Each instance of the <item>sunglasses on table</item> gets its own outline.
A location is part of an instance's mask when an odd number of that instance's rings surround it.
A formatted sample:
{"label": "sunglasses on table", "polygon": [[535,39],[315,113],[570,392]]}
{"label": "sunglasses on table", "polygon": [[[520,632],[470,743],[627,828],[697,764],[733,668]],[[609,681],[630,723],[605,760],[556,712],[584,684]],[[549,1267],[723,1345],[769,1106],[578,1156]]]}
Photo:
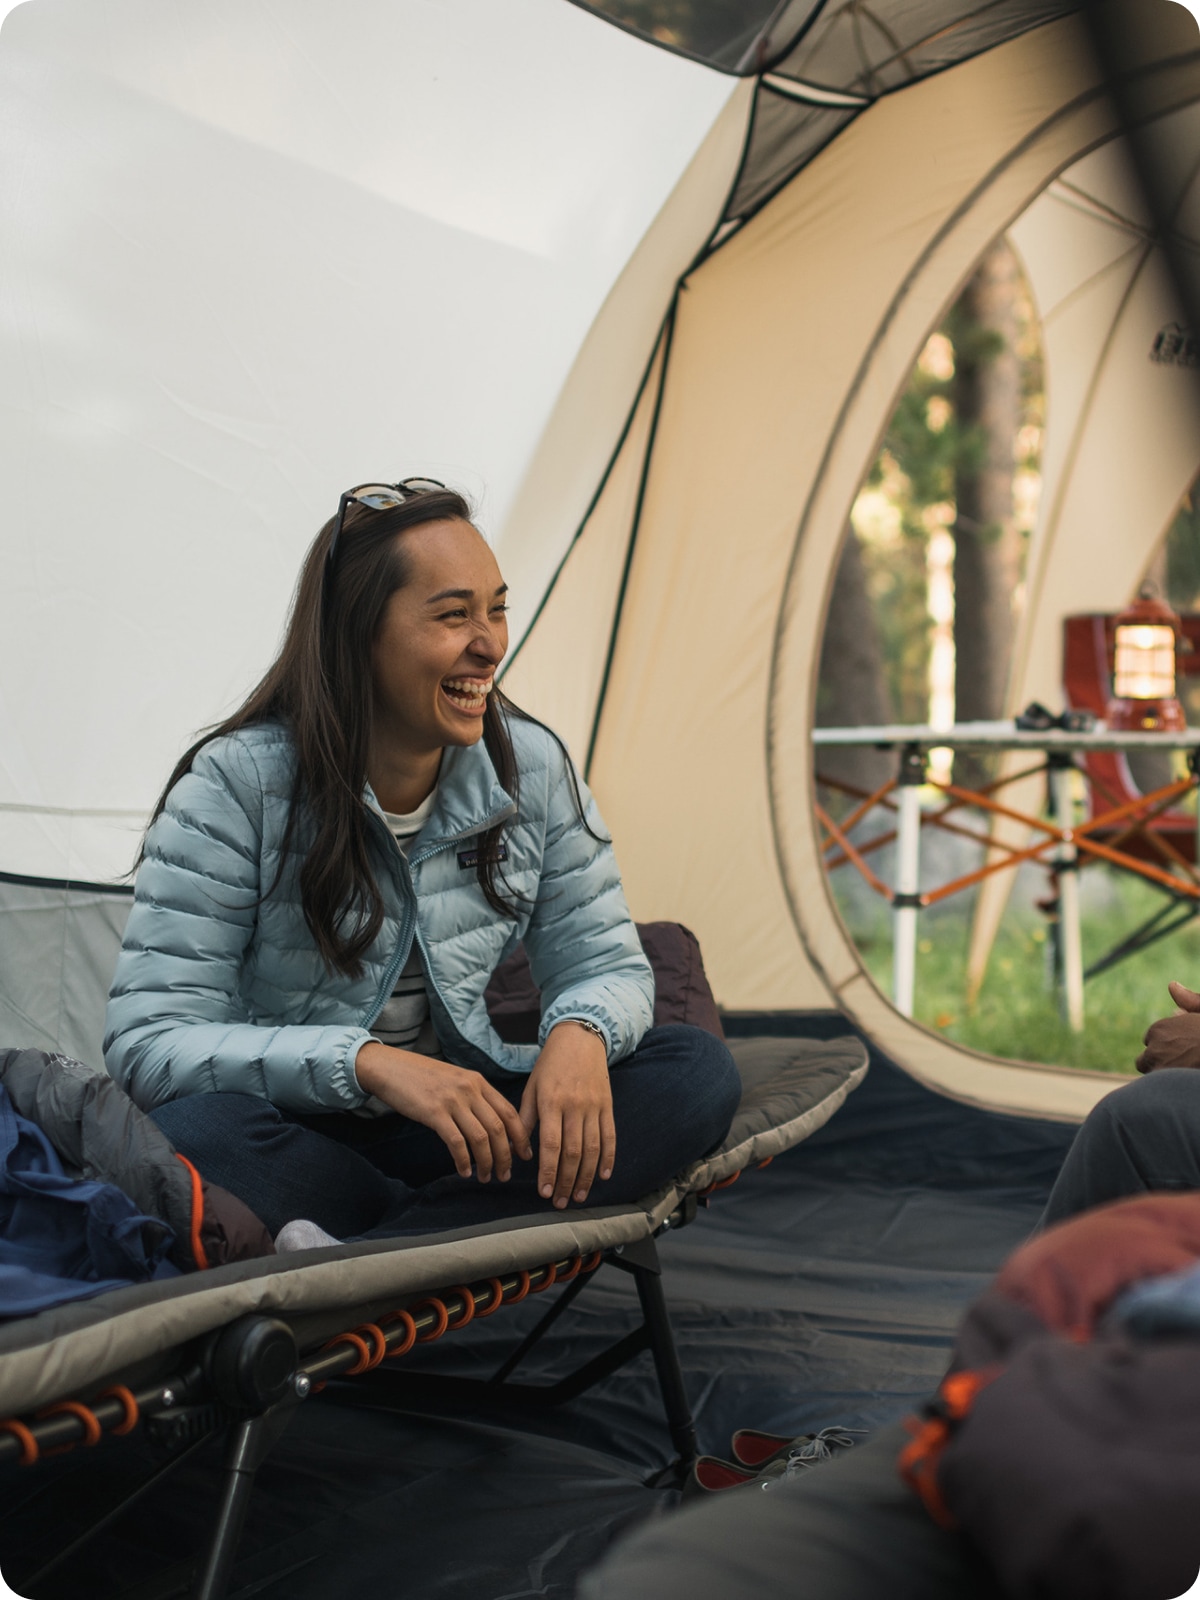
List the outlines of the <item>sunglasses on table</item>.
{"label": "sunglasses on table", "polygon": [[410,498],[424,493],[443,490],[447,487],[439,481],[430,478],[414,477],[394,484],[367,483],[348,490],[341,495],[334,531],[327,554],[327,564],[331,566],[341,536],[347,508],[353,501],[374,510],[387,510],[396,508]]}

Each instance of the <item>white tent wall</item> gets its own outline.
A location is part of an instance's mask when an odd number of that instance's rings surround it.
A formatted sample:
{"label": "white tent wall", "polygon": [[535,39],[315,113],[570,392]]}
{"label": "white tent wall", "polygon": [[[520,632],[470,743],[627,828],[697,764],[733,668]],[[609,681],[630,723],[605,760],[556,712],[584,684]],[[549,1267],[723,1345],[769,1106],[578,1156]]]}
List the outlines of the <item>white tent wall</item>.
{"label": "white tent wall", "polygon": [[[1149,359],[1157,333],[1180,316],[1160,247],[1155,244],[1122,142],[1115,141],[1078,162],[1020,217],[1009,233],[1024,265],[1041,318],[1047,393],[1047,420],[1041,509],[1027,562],[1026,597],[1007,698],[1010,715],[1035,699],[1049,706],[1062,704],[1062,619],[1071,613],[1116,611],[1128,601],[1200,466],[1200,404],[1194,371]],[[1167,143],[1178,158],[1176,225],[1193,239],[1200,235],[1200,108],[1190,105],[1166,117]],[[984,882],[976,903],[969,958],[970,982],[978,988],[1014,883],[1007,872]],[[1006,804],[1036,812],[1043,798],[1044,781],[1035,778],[1008,788]],[[1029,834],[1020,824],[998,819],[992,836],[1020,849]],[[1020,770],[1016,756],[1002,762],[1001,774]]]}
{"label": "white tent wall", "polygon": [[201,0],[180,9],[144,0],[34,0],[6,18],[0,40],[0,503],[7,532],[0,555],[0,623],[9,669],[0,688],[0,1006],[7,1041],[57,1046],[98,1061],[103,1003],[126,903],[88,888],[127,874],[151,805],[181,748],[241,699],[271,658],[302,552],[346,483],[416,471],[437,475],[471,494],[512,575],[516,631],[532,613],[578,526],[618,440],[679,275],[707,242],[736,173],[753,86],[652,47],[563,0],[296,1],[283,11],[263,0]]}
{"label": "white tent wall", "polygon": [[[1059,172],[1114,134],[1110,112],[1077,21],[1047,26],[875,104],[684,284],[624,606],[590,776],[614,836],[635,915],[680,917],[699,934],[719,1001],[732,1008],[842,1006],[912,1072],[945,1091],[979,1103],[1073,1120],[1112,1086],[1112,1080],[978,1057],[901,1018],[869,982],[824,884],[811,806],[811,718],[824,606],[846,518],[900,389],[926,336],[985,248]],[[1166,106],[1195,96],[1188,70],[1171,63],[1159,75]]]}
{"label": "white tent wall", "polygon": [[[6,18],[0,50],[0,391],[5,419],[0,499],[6,528],[0,618],[10,658],[39,663],[36,694],[9,684],[0,706],[0,871],[105,881],[127,871],[139,826],[181,747],[239,700],[270,659],[302,551],[348,481],[418,469],[457,483],[477,499],[483,524],[522,569],[517,621],[531,614],[613,449],[677,277],[707,237],[732,179],[749,92],[734,79],[651,47],[562,0],[449,0],[439,5],[298,0],[283,12],[261,0],[165,7],[148,0],[35,0]],[[540,482],[536,561],[511,521],[523,481],[604,303],[603,338],[614,364],[577,477]]]}

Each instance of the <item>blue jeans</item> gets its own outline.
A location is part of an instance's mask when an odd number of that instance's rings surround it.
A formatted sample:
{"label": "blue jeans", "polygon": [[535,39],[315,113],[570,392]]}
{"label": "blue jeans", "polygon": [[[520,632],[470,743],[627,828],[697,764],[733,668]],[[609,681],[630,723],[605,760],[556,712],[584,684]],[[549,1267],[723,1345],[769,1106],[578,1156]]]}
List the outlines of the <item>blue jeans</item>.
{"label": "blue jeans", "polygon": [[[537,1193],[537,1133],[531,1163],[515,1159],[510,1182],[483,1184],[458,1177],[448,1150],[433,1130],[395,1114],[368,1119],[344,1113],[302,1115],[285,1111],[257,1096],[217,1092],[184,1097],[157,1107],[151,1115],[174,1145],[209,1181],[228,1189],[252,1209],[274,1236],[287,1221],[307,1217],[340,1239],[469,1227],[552,1209]],[[618,1150],[612,1178],[594,1182],[587,1205],[631,1203],[665,1182],[684,1166],[718,1146],[727,1133],[742,1092],[738,1071],[724,1043],[703,1030],[682,1024],[650,1029],[633,1055],[610,1069]],[[525,1076],[502,1074],[492,1081],[517,1106],[527,1083]]]}

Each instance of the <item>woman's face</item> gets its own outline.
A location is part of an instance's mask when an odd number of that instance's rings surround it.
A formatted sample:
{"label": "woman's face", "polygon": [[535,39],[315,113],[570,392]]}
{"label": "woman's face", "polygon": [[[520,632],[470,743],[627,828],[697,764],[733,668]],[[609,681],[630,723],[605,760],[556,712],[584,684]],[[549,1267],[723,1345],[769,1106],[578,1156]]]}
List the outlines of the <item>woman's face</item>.
{"label": "woman's face", "polygon": [[420,525],[401,534],[411,580],[389,598],[372,651],[375,730],[389,742],[413,753],[474,744],[482,735],[484,713],[495,673],[508,648],[506,588],[491,549],[473,526],[461,520],[449,519]]}

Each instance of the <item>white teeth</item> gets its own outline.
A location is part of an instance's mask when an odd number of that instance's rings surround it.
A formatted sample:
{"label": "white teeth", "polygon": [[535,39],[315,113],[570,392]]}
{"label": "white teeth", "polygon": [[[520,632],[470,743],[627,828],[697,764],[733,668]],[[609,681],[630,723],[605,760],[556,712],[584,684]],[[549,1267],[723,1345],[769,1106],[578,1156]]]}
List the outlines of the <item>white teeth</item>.
{"label": "white teeth", "polygon": [[450,696],[458,701],[463,709],[477,710],[485,706],[494,681],[490,679],[485,682],[473,679],[451,679],[443,681],[443,687]]}

